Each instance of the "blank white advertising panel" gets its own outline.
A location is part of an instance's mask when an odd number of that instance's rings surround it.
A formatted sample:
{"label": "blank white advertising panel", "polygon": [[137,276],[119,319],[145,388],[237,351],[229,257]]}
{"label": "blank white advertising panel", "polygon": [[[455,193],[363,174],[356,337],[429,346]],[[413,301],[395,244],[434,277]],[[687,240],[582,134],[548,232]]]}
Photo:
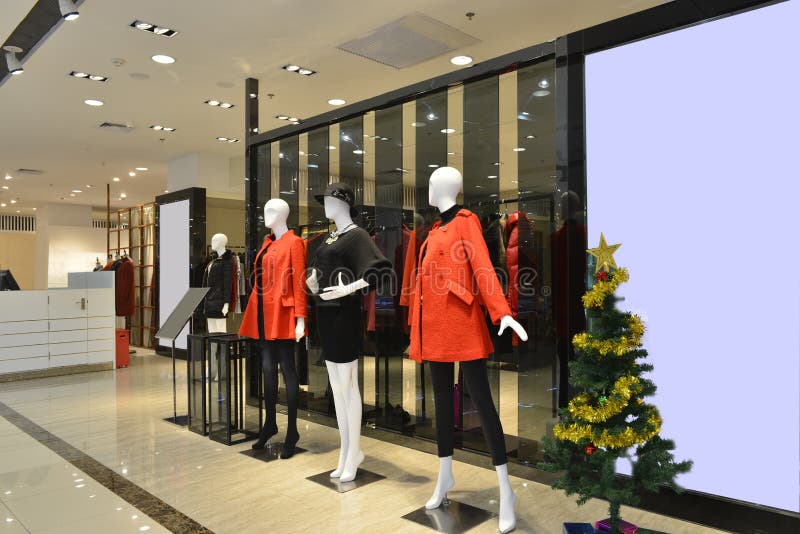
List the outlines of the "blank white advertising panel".
{"label": "blank white advertising panel", "polygon": [[[630,282],[621,288],[622,307],[642,315],[648,330],[643,342],[655,367],[652,377],[659,389],[654,400],[664,418],[662,435],[677,441],[676,459],[694,459],[694,470],[678,479],[686,488],[793,511],[800,511],[800,247],[797,240],[800,227],[800,133],[800,41],[796,36],[800,13],[800,0],[791,0],[589,55],[586,59],[586,122],[589,244],[596,247],[602,231],[609,243],[623,243],[615,256],[617,264],[630,269]],[[619,471],[630,471],[621,461]]]}
{"label": "blank white advertising panel", "polygon": [[[160,327],[162,327],[189,287],[190,279],[190,229],[189,222],[190,210],[189,199],[159,206],[159,305]],[[187,349],[188,324],[175,341],[176,348]],[[160,338],[159,345],[171,348],[171,341]]]}

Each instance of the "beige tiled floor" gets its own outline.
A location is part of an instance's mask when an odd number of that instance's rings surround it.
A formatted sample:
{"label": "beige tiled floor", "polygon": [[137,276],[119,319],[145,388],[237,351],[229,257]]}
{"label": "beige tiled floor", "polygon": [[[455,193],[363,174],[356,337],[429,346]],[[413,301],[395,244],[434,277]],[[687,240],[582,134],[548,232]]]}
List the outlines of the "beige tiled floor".
{"label": "beige tiled floor", "polygon": [[0,417],[0,533],[75,533],[98,532],[133,533],[148,532],[153,533],[168,532],[153,520],[28,435]]}
{"label": "beige tiled floor", "polygon": [[[433,532],[401,518],[422,505],[430,495],[438,464],[435,456],[366,437],[362,444],[367,457],[363,467],[386,476],[383,480],[341,495],[305,478],[334,468],[338,457],[338,430],[301,420],[301,446],[309,451],[286,461],[264,463],[237,453],[248,448],[250,443],[227,447],[161,420],[172,413],[172,386],[170,360],[139,351],[129,369],[0,385],[0,400],[30,419],[217,533],[371,532]],[[8,431],[8,423],[0,418],[0,466],[12,466],[15,471],[37,473],[40,492],[16,482],[14,499],[1,501],[22,525],[44,529],[63,524],[62,532],[120,532],[136,514],[126,502],[118,512],[114,495],[102,493],[98,484],[88,478],[84,489],[102,504],[102,512],[84,516],[75,504],[74,470],[47,449],[24,445],[33,439]],[[605,516],[606,504],[595,500],[580,508],[572,500],[542,484],[511,478],[518,497],[519,532],[560,533],[562,521],[593,521]],[[449,497],[497,512],[497,480],[494,471],[456,462],[454,469],[457,482]],[[633,509],[624,509],[624,517],[630,521],[670,533],[710,533],[714,530]],[[497,524],[492,520],[472,529],[472,533],[495,533]],[[179,370],[179,406],[185,410],[185,375]],[[46,517],[34,511],[52,505]],[[279,424],[282,435],[285,419],[279,415]],[[14,521],[0,528],[18,528]],[[0,481],[7,481],[6,473],[1,473]]]}

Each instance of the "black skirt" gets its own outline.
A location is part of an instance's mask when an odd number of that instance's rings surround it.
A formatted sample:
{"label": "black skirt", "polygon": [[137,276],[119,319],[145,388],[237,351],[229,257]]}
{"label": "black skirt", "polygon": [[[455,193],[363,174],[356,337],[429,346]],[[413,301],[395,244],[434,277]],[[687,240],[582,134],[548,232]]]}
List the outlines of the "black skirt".
{"label": "black skirt", "polygon": [[360,295],[343,297],[340,302],[332,305],[331,301],[326,302],[318,300],[316,308],[317,327],[319,332],[323,358],[334,363],[348,363],[356,360],[363,354],[363,324],[361,303],[362,297]]}

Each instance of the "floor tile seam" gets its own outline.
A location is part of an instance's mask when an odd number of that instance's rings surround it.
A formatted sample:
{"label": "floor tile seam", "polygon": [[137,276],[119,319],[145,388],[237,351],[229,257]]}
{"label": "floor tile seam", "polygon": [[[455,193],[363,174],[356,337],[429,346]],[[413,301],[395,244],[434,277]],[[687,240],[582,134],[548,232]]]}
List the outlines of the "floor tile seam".
{"label": "floor tile seam", "polygon": [[33,531],[24,524],[14,512],[12,508],[8,504],[7,502],[0,499],[0,503],[5,507],[8,512],[14,519],[26,532],[30,533]]}
{"label": "floor tile seam", "polygon": [[[111,469],[14,410],[0,401],[0,416],[70,463],[107,489],[153,519],[165,528],[171,530],[176,527],[196,533],[213,534],[213,532],[146,490]],[[174,525],[169,519],[179,519],[180,525]],[[41,439],[37,436],[46,437],[51,439]]]}

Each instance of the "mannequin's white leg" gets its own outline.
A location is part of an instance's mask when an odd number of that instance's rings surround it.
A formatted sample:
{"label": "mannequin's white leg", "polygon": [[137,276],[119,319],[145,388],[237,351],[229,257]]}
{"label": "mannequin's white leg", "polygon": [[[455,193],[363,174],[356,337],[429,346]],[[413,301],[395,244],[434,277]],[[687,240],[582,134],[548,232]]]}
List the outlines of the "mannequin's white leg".
{"label": "mannequin's white leg", "polygon": [[452,470],[452,456],[439,458],[440,464],[439,473],[434,493],[425,505],[427,509],[433,509],[438,508],[446,497],[447,492],[454,486],[455,482]]}
{"label": "mannequin's white leg", "polygon": [[516,523],[515,510],[514,510],[517,498],[511,486],[508,474],[507,464],[496,466],[500,492],[499,521],[499,529],[502,534],[507,533],[515,529]]}
{"label": "mannequin's white leg", "polygon": [[337,468],[330,475],[331,478],[339,478],[344,468],[348,447],[349,440],[348,429],[347,404],[344,392],[344,388],[338,370],[339,364],[327,361],[326,364],[333,394],[338,428],[340,435],[340,450]]}
{"label": "mannequin's white leg", "polygon": [[359,466],[364,461],[364,455],[360,446],[360,438],[362,415],[362,402],[358,385],[358,360],[345,364],[339,364],[347,382],[346,388],[348,428],[349,433],[348,448],[344,469],[341,475],[340,482],[348,482],[354,480]]}

